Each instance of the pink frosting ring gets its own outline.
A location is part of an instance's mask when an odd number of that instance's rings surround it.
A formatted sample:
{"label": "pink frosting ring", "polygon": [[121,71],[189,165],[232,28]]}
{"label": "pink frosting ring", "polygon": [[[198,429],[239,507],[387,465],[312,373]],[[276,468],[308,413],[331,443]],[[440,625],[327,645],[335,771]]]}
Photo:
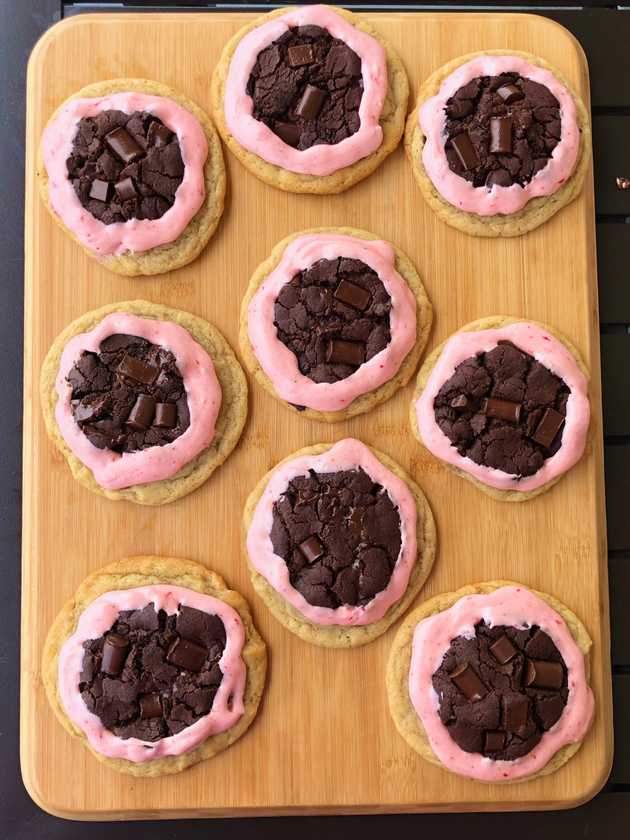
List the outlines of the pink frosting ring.
{"label": "pink frosting ring", "polygon": [[[318,176],[326,176],[352,164],[377,150],[381,145],[383,133],[379,121],[387,92],[388,80],[386,54],[379,42],[347,21],[327,6],[314,5],[295,8],[255,28],[240,40],[231,59],[225,85],[224,114],[229,131],[240,145],[267,162],[296,173]],[[290,28],[306,25],[316,25],[326,29],[333,37],[342,40],[360,57],[364,91],[359,108],[360,126],[356,133],[334,145],[321,144],[300,151],[286,144],[264,124],[253,117],[253,100],[246,92],[247,83],[259,53]]]}
{"label": "pink frosting ring", "polygon": [[[60,433],[74,455],[91,470],[98,484],[105,489],[113,490],[170,478],[211,443],[222,399],[221,387],[211,358],[184,328],[173,322],[143,318],[124,312],[116,312],[107,316],[89,332],[74,336],[63,349],[55,385],[58,398],[55,409],[55,414]],[[185,387],[190,415],[190,424],[187,430],[172,443],[121,454],[96,448],[84,434],[74,419],[71,406],[72,389],[67,380],[67,376],[84,351],[98,353],[101,342],[109,336],[118,333],[135,335],[165,348],[174,354]]]}
{"label": "pink frosting ring", "polygon": [[[532,491],[553,480],[571,468],[581,457],[584,451],[590,416],[590,405],[587,393],[588,382],[573,356],[564,344],[538,325],[527,322],[518,322],[496,329],[457,333],[448,339],[416,404],[416,414],[420,436],[424,445],[438,458],[470,474],[486,485],[501,490]],[[453,374],[457,366],[466,359],[492,349],[502,340],[510,341],[562,379],[571,390],[566,407],[566,418],[562,433],[560,449],[533,475],[519,479],[500,470],[477,464],[468,457],[461,456],[436,423],[434,411],[434,400],[441,387]]]}
{"label": "pink frosting ring", "polygon": [[[201,124],[191,113],[170,99],[136,92],[122,92],[99,98],[79,98],[70,100],[62,106],[58,114],[45,128],[42,139],[42,153],[48,177],[48,193],[51,207],[83,245],[100,256],[132,252],[142,252],[177,239],[200,208],[205,198],[204,167],[208,152],[207,140]],[[118,110],[130,114],[137,110],[152,113],[177,135],[185,168],[182,182],[176,192],[174,204],[161,218],[154,220],[133,219],[108,225],[97,219],[82,206],[68,177],[66,162],[70,155],[78,123],[82,117],[91,117],[107,110]]]}
{"label": "pink frosting ring", "polygon": [[[520,57],[484,55],[473,59],[460,66],[442,82],[439,92],[424,103],[419,110],[419,125],[426,139],[422,153],[424,167],[432,183],[444,199],[461,210],[484,216],[500,214],[512,214],[520,210],[534,197],[548,196],[557,191],[573,172],[579,152],[580,132],[576,117],[576,106],[572,95],[550,71],[530,63]],[[508,72],[515,72],[547,87],[560,103],[561,137],[546,166],[535,175],[525,187],[515,184],[509,187],[495,185],[489,190],[485,187],[475,187],[450,169],[444,148],[446,136],[446,118],[445,109],[447,101],[458,89],[477,77],[499,75]]]}
{"label": "pink frosting ring", "polygon": [[[64,644],[59,654],[58,675],[58,688],[63,708],[70,719],[86,736],[91,747],[96,751],[110,758],[120,758],[139,763],[169,756],[181,755],[192,750],[209,737],[225,731],[234,726],[244,712],[243,698],[246,680],[246,668],[241,656],[245,638],[242,621],[236,610],[219,599],[180,586],[155,585],[107,592],[95,599],[80,616],[76,631]],[[223,677],[210,711],[190,726],[178,733],[155,742],[144,741],[136,738],[122,739],[104,727],[99,717],[89,711],[79,691],[79,685],[84,652],[83,643],[87,640],[99,638],[110,630],[121,611],[140,609],[151,603],[158,612],[161,608],[169,615],[177,613],[180,605],[194,608],[219,617],[225,626],[226,645],[219,663]]]}
{"label": "pink frosting ring", "polygon": [[[359,396],[374,390],[394,376],[416,341],[416,300],[410,289],[395,268],[395,254],[391,244],[380,240],[366,240],[334,234],[308,234],[294,239],[286,248],[279,263],[264,281],[251,300],[248,309],[248,333],[253,352],[280,398],[296,405],[303,405],[318,411],[338,411],[343,409]],[[391,299],[390,326],[391,340],[387,346],[345,379],[332,383],[316,383],[300,372],[297,359],[293,352],[279,340],[274,322],[274,306],[280,290],[300,271],[307,269],[320,259],[335,260],[338,256],[361,260],[377,273]]]}
{"label": "pink frosting ring", "polygon": [[[279,465],[274,471],[255,509],[247,537],[247,550],[252,565],[282,597],[310,621],[318,625],[360,626],[374,623],[382,618],[390,607],[400,599],[406,590],[411,572],[417,557],[416,505],[413,495],[404,481],[396,476],[381,463],[366,445],[355,439],[347,438],[337,443],[321,455],[303,455]],[[335,609],[311,605],[290,583],[288,568],[283,558],[274,553],[270,535],[273,521],[273,505],[286,490],[290,480],[298,476],[307,475],[310,469],[320,473],[355,470],[361,467],[375,482],[383,486],[399,511],[401,523],[401,549],[388,585],[364,606],[343,605]]]}
{"label": "pink frosting ring", "polygon": [[[541,770],[560,748],[583,739],[591,724],[594,713],[594,698],[586,677],[585,658],[562,617],[542,599],[524,587],[506,586],[487,594],[465,596],[448,609],[419,622],[414,631],[409,679],[409,696],[427,734],[432,750],[442,763],[451,771],[477,780],[492,782],[522,779]],[[536,625],[549,635],[563,657],[568,673],[568,700],[560,719],[545,733],[537,746],[528,754],[513,761],[494,760],[479,754],[465,752],[452,739],[438,712],[440,699],[432,684],[432,676],[439,668],[452,640],[460,635],[471,639],[475,634],[474,625],[482,620],[490,626],[508,625],[523,629]]]}

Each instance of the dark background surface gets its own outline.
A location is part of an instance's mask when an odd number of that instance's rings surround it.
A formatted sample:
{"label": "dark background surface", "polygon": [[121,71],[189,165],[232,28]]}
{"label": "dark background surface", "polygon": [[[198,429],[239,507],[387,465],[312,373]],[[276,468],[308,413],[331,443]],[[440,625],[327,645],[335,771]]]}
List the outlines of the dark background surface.
{"label": "dark background surface", "polygon": [[[630,10],[593,0],[578,8],[579,0],[517,0],[519,9],[535,10],[560,22],[577,36],[586,52],[590,67],[593,114],[603,386],[615,724],[615,761],[608,784],[592,802],[573,811],[498,815],[433,815],[338,817],[124,823],[73,823],[50,817],[31,802],[23,786],[19,769],[18,709],[20,557],[23,248],[23,193],[25,74],[29,52],[41,33],[60,17],[85,11],[175,7],[199,10],[214,5],[201,0],[173,0],[169,3],[121,2],[66,3],[61,0],[0,0],[0,315],[0,358],[2,362],[0,401],[0,553],[2,559],[0,621],[0,840],[68,840],[75,838],[154,838],[158,840],[208,837],[245,839],[267,837],[335,840],[359,835],[366,840],[389,834],[403,837],[428,833],[474,840],[497,834],[510,840],[560,838],[630,838],[630,515],[630,296],[630,191],[617,191],[614,177],[630,175]],[[478,5],[461,0],[456,4],[432,0],[430,7],[479,9]],[[487,3],[483,7],[509,9],[508,2]],[[384,4],[366,2],[351,8],[380,7]],[[241,9],[248,4],[236,2],[219,7]],[[422,5],[399,2],[395,6],[422,9]],[[266,773],[265,759],[260,755],[259,773]],[[270,8],[273,4],[259,3],[258,8]],[[184,773],[177,783],[186,784]]]}

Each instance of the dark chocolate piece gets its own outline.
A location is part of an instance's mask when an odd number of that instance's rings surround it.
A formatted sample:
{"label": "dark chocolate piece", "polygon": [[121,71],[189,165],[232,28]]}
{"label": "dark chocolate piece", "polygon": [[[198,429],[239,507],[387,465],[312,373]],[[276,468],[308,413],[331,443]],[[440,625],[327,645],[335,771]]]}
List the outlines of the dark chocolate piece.
{"label": "dark chocolate piece", "polygon": [[558,662],[552,661],[528,659],[526,663],[525,680],[525,685],[529,687],[559,690],[562,686],[564,677],[563,666]]}
{"label": "dark chocolate piece", "polygon": [[190,640],[181,637],[177,637],[170,646],[166,657],[167,661],[185,670],[196,672],[201,670],[208,655],[208,651],[205,647]]}
{"label": "dark chocolate piece", "polygon": [[494,154],[512,154],[512,119],[509,117],[493,117],[490,121],[490,152]]}
{"label": "dark chocolate piece", "polygon": [[487,692],[486,688],[478,676],[468,663],[463,663],[456,668],[450,675],[451,679],[462,693],[470,700],[478,700],[483,698]]}
{"label": "dark chocolate piece", "polygon": [[518,732],[525,727],[528,719],[529,705],[529,700],[524,694],[511,694],[509,695],[504,695],[502,699],[503,703],[503,711],[504,727],[507,732]]}
{"label": "dark chocolate piece", "polygon": [[144,394],[139,394],[128,418],[127,425],[136,430],[145,430],[149,428],[153,420],[156,405],[155,400],[151,396]]}
{"label": "dark chocolate piece", "polygon": [[315,59],[313,48],[310,44],[304,44],[302,45],[296,45],[288,47],[287,52],[287,57],[289,66],[294,68],[312,64]]}
{"label": "dark chocolate piece", "polygon": [[346,280],[342,280],[334,293],[335,298],[348,305],[363,312],[369,305],[371,297],[369,291]]}
{"label": "dark chocolate piece", "polygon": [[125,128],[119,127],[106,135],[105,142],[112,152],[126,164],[130,164],[143,156],[144,152],[142,148]]}
{"label": "dark chocolate piece", "polygon": [[161,717],[163,713],[162,707],[159,695],[154,693],[140,696],[139,700],[140,716],[143,719]]}
{"label": "dark chocolate piece", "polygon": [[479,158],[469,134],[465,131],[457,135],[451,139],[451,143],[465,171],[466,170],[471,170],[479,165]]}
{"label": "dark chocolate piece", "polygon": [[104,642],[102,655],[101,670],[105,673],[112,675],[117,675],[122,671],[127,655],[129,647],[129,643],[127,639],[115,633],[109,633],[106,637]]}
{"label": "dark chocolate piece", "polygon": [[452,408],[458,411],[466,411],[470,410],[473,406],[472,402],[463,394],[461,394],[452,399],[450,404]]}
{"label": "dark chocolate piece", "polygon": [[156,426],[166,428],[172,428],[176,425],[177,419],[177,409],[175,404],[171,403],[157,403],[155,410],[155,417],[152,423]]}
{"label": "dark chocolate piece", "polygon": [[149,146],[153,146],[157,148],[162,148],[170,143],[174,136],[173,132],[160,122],[152,121],[149,127],[147,135],[147,142]]}
{"label": "dark chocolate piece", "polygon": [[109,182],[96,179],[91,183],[89,194],[90,198],[103,202],[106,202],[109,194]]}
{"label": "dark chocolate piece", "polygon": [[505,745],[506,736],[504,732],[495,730],[496,731],[487,731],[485,734],[485,742],[484,751],[487,753],[498,752],[503,750]]}
{"label": "dark chocolate piece", "polygon": [[299,548],[309,564],[320,558],[324,553],[324,548],[318,538],[313,535],[300,544]]}
{"label": "dark chocolate piece", "polygon": [[494,170],[488,173],[485,183],[486,187],[490,189],[494,186],[510,187],[513,182],[511,175],[506,169],[499,169],[498,170]]}
{"label": "dark chocolate piece", "polygon": [[498,88],[496,92],[506,105],[510,105],[517,101],[522,100],[525,95],[520,89],[513,84],[507,84]]}
{"label": "dark chocolate piece", "polygon": [[487,417],[502,419],[510,423],[519,423],[522,405],[519,403],[493,398],[489,398],[484,401],[483,410]]}
{"label": "dark chocolate piece", "polygon": [[340,340],[342,339],[331,339],[329,343],[326,358],[327,362],[335,364],[344,364],[354,366],[360,366],[365,360],[365,345],[359,342]]}
{"label": "dark chocolate piece", "polygon": [[511,661],[517,654],[517,649],[505,634],[495,641],[490,647],[490,650],[495,658],[500,664],[504,665]]}
{"label": "dark chocolate piece", "polygon": [[299,144],[300,134],[299,129],[296,124],[283,121],[277,121],[274,127],[275,133],[288,145],[295,148]]}
{"label": "dark chocolate piece", "polygon": [[326,92],[310,84],[308,84],[304,90],[302,97],[299,102],[296,109],[297,116],[302,118],[306,121],[314,120],[318,115],[324,103],[326,96]]}
{"label": "dark chocolate piece", "polygon": [[143,362],[136,357],[127,353],[123,358],[118,368],[118,372],[124,376],[146,385],[152,384],[155,380],[159,372],[158,368]]}
{"label": "dark chocolate piece", "polygon": [[115,190],[120,200],[124,202],[127,201],[135,200],[138,195],[131,177],[128,177],[115,184]]}
{"label": "dark chocolate piece", "polygon": [[548,449],[551,445],[565,422],[565,417],[553,408],[547,408],[544,413],[534,433],[531,437],[538,443]]}

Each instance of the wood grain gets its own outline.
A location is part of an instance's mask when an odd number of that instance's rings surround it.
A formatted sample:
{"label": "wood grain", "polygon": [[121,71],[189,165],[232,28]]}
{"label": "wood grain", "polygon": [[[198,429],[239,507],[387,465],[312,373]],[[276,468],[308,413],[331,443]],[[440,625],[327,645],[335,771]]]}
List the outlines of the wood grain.
{"label": "wood grain", "polygon": [[[568,807],[591,797],[605,781],[611,762],[611,707],[593,195],[591,175],[581,198],[529,236],[505,241],[473,239],[440,223],[425,206],[400,148],[374,175],[342,196],[300,197],[267,189],[229,156],[229,201],[218,233],[197,262],[170,275],[147,280],[116,277],[100,267],[54,225],[37,196],[34,175],[35,148],[46,120],[62,99],[89,82],[121,75],[154,78],[180,89],[209,110],[211,71],[227,38],[251,16],[223,14],[78,16],[53,27],[36,46],[29,65],[27,127],[22,682],[22,770],[29,792],[42,807],[55,814],[84,819],[334,812],[540,809]],[[157,511],[95,497],[73,481],[67,466],[46,438],[36,393],[40,364],[53,338],[67,323],[89,309],[133,295],[191,311],[214,322],[236,347],[239,305],[250,275],[279,239],[297,230],[323,224],[356,226],[380,234],[406,251],[418,267],[437,312],[431,347],[464,323],[489,314],[524,316],[553,324],[576,342],[592,369],[593,427],[588,455],[554,490],[525,505],[501,505],[445,470],[413,441],[406,421],[411,385],[370,414],[333,427],[295,416],[258,387],[252,389],[250,418],[240,447],[210,481],[192,496]],[[556,595],[578,613],[594,636],[593,682],[599,708],[594,728],[576,757],[551,778],[499,788],[466,781],[421,761],[397,735],[387,709],[383,670],[395,627],[375,643],[355,651],[314,649],[280,628],[252,592],[241,547],[240,522],[243,502],[260,475],[297,447],[339,439],[350,433],[396,458],[424,487],[436,515],[439,537],[438,558],[425,597],[482,579],[513,578]],[[104,768],[62,730],[46,703],[39,673],[44,635],[60,607],[89,572],[114,559],[135,553],[189,557],[213,567],[248,598],[271,654],[270,680],[257,722],[245,738],[221,756],[174,778],[130,781]],[[574,39],[555,23],[535,16],[478,14],[367,14],[402,55],[414,88],[438,66],[460,54],[485,48],[511,48],[533,51],[559,67],[588,101],[588,74],[584,56]]]}

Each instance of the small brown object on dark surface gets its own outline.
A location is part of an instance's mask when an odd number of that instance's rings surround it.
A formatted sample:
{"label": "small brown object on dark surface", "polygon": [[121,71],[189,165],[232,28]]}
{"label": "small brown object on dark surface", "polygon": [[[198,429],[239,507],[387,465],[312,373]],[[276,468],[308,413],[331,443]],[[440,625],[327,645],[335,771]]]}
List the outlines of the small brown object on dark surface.
{"label": "small brown object on dark surface", "polygon": [[546,448],[550,447],[558,433],[565,423],[565,417],[552,408],[547,408],[534,433],[531,438]]}
{"label": "small brown object on dark surface", "polygon": [[326,357],[326,361],[335,364],[345,364],[353,366],[360,366],[365,361],[365,346],[359,342],[340,340],[342,339],[331,339],[328,346]]}
{"label": "small brown object on dark surface", "polygon": [[150,385],[155,381],[158,373],[158,368],[145,363],[130,354],[126,354],[123,358],[118,368],[118,372],[124,376],[143,384]]}
{"label": "small brown object on dark surface", "polygon": [[177,421],[177,408],[175,404],[171,403],[156,403],[154,425],[163,428],[171,428],[175,426]]}
{"label": "small brown object on dark surface", "polygon": [[472,409],[472,403],[465,394],[460,394],[452,399],[450,404],[453,409],[460,411],[466,411]]}
{"label": "small brown object on dark surface", "polygon": [[509,732],[517,732],[525,726],[527,722],[529,709],[529,701],[526,695],[521,694],[503,695],[503,716],[505,729]]}
{"label": "small brown object on dark surface", "polygon": [[170,647],[166,657],[167,661],[185,670],[196,672],[200,671],[208,655],[208,651],[205,647],[190,640],[177,637]]}
{"label": "small brown object on dark surface", "polygon": [[156,403],[152,396],[143,394],[139,394],[127,420],[127,425],[136,430],[144,430],[148,429],[152,422],[154,416]]}
{"label": "small brown object on dark surface", "polygon": [[524,98],[524,93],[519,88],[512,84],[506,84],[497,89],[497,93],[506,105],[509,105]]}
{"label": "small brown object on dark surface", "polygon": [[115,189],[119,199],[123,202],[133,200],[137,198],[137,193],[133,181],[131,177],[127,177],[115,184]]}
{"label": "small brown object on dark surface", "polygon": [[312,535],[299,545],[300,550],[308,562],[311,563],[320,558],[324,553],[324,548],[316,535]]}
{"label": "small brown object on dark surface", "polygon": [[616,185],[619,190],[630,190],[630,178],[624,177],[616,177]]}
{"label": "small brown object on dark surface", "polygon": [[326,92],[308,83],[296,108],[296,115],[307,121],[314,120],[318,115],[323,105],[325,99],[327,95]]}
{"label": "small brown object on dark surface", "polygon": [[334,293],[334,297],[341,302],[361,311],[364,311],[370,303],[371,297],[369,291],[358,286],[346,280],[342,280]]}
{"label": "small brown object on dark surface", "polygon": [[495,641],[490,647],[490,651],[497,661],[498,662],[503,665],[511,661],[517,654],[517,649],[505,634]]}
{"label": "small brown object on dark surface", "polygon": [[125,128],[119,127],[106,135],[105,142],[112,152],[126,164],[129,164],[143,156],[144,152],[142,148]]}
{"label": "small brown object on dark surface", "polygon": [[140,717],[143,719],[154,718],[162,716],[163,712],[159,695],[153,693],[142,695],[139,699]]}
{"label": "small brown object on dark surface", "polygon": [[461,163],[465,170],[473,170],[479,163],[479,158],[467,131],[465,131],[452,138],[451,143]]}
{"label": "small brown object on dark surface", "polygon": [[509,172],[503,168],[489,172],[485,182],[486,187],[490,189],[494,186],[508,187],[512,185],[513,181]]}
{"label": "small brown object on dark surface", "polygon": [[100,201],[106,202],[109,194],[109,182],[95,179],[91,185],[89,194],[90,198]]}
{"label": "small brown object on dark surface", "polygon": [[313,48],[310,44],[304,44],[302,45],[296,45],[288,47],[287,53],[288,63],[290,67],[294,68],[312,64],[315,59]]}
{"label": "small brown object on dark surface", "polygon": [[487,692],[486,688],[471,666],[467,663],[463,663],[450,673],[450,677],[460,691],[470,700],[477,700],[483,698]]}
{"label": "small brown object on dark surface", "polygon": [[563,680],[563,670],[562,665],[558,662],[528,659],[526,663],[525,680],[525,685],[528,687],[559,690],[562,686]]}
{"label": "small brown object on dark surface", "polygon": [[147,142],[149,146],[154,146],[157,148],[165,147],[173,139],[173,132],[164,125],[156,121],[155,121],[150,124],[147,135]]}
{"label": "small brown object on dark surface", "polygon": [[298,146],[300,134],[297,125],[284,121],[277,121],[275,124],[275,132],[283,142],[292,147]]}
{"label": "small brown object on dark surface", "polygon": [[505,732],[494,730],[496,731],[487,731],[485,734],[485,740],[484,751],[487,753],[497,752],[503,750],[505,743]]}
{"label": "small brown object on dark surface", "polygon": [[490,152],[498,154],[512,154],[512,119],[509,117],[493,117],[490,121]]}
{"label": "small brown object on dark surface", "polygon": [[522,404],[494,398],[489,398],[484,401],[483,410],[487,417],[504,420],[513,423],[519,423]]}
{"label": "small brown object on dark surface", "polygon": [[101,670],[105,673],[112,675],[117,675],[122,671],[127,655],[129,644],[127,639],[115,633],[109,633],[106,638],[103,647],[101,666]]}

